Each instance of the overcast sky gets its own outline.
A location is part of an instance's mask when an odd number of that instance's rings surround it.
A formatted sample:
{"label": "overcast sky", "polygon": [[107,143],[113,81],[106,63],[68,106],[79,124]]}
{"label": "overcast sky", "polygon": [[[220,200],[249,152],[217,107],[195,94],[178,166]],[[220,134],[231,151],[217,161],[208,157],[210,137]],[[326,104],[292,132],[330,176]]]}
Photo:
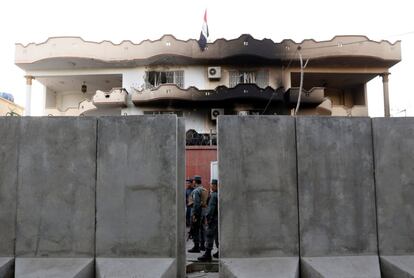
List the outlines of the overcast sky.
{"label": "overcast sky", "polygon": [[[0,16],[0,90],[14,94],[17,103],[23,105],[25,90],[24,72],[14,65],[14,44],[18,42],[26,44],[30,42],[42,42],[53,36],[80,36],[85,39],[94,41],[109,40],[118,43],[123,40],[138,42],[145,39],[157,39],[164,34],[171,34],[181,39],[198,38],[201,28],[204,9],[208,8],[208,23],[210,34],[210,40],[223,37],[229,39],[248,33],[259,39],[270,38],[277,42],[286,39],[301,40],[311,38],[318,40],[330,39],[336,35],[365,35],[374,40],[386,39],[392,42],[402,39],[402,62],[391,68],[390,85],[391,112],[396,115],[399,110],[407,109],[407,115],[414,115],[414,90],[412,84],[414,70],[414,22],[412,14],[411,1],[397,0],[392,1],[352,0],[343,1],[321,0],[312,1],[306,0],[289,1],[256,0],[252,1],[238,0],[175,0],[140,1],[136,0],[99,1],[77,0],[66,1],[48,0],[1,0]],[[383,116],[382,85],[380,78],[376,78],[368,84],[369,109],[371,116]],[[36,95],[41,87],[36,83],[32,98],[36,102]],[[399,116],[406,115],[402,111]]]}

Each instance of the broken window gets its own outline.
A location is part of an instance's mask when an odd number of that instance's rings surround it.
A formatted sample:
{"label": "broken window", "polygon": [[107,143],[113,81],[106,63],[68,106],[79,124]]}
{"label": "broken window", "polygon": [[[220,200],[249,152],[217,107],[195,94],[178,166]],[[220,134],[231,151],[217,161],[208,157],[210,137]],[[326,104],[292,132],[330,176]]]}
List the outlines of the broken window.
{"label": "broken window", "polygon": [[266,70],[261,70],[257,71],[230,71],[229,74],[229,87],[234,87],[239,84],[255,84],[262,88],[264,88],[268,86],[268,78],[269,80],[268,71]]}
{"label": "broken window", "polygon": [[151,89],[159,86],[162,84],[176,84],[178,87],[183,88],[184,86],[184,71],[147,71],[146,74],[146,87],[147,89]]}

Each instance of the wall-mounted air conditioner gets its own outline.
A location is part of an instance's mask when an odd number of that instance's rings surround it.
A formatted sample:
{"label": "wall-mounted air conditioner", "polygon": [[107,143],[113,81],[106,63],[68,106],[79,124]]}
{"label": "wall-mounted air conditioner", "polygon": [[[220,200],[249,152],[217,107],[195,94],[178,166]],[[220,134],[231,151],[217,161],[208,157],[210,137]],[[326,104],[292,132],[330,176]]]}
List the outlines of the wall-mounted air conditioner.
{"label": "wall-mounted air conditioner", "polygon": [[220,66],[216,66],[214,67],[208,67],[208,78],[211,79],[216,79],[216,80],[221,78],[221,68]]}
{"label": "wall-mounted air conditioner", "polygon": [[218,116],[220,115],[224,115],[224,109],[220,108],[212,108],[211,111],[211,119],[213,120],[217,120]]}

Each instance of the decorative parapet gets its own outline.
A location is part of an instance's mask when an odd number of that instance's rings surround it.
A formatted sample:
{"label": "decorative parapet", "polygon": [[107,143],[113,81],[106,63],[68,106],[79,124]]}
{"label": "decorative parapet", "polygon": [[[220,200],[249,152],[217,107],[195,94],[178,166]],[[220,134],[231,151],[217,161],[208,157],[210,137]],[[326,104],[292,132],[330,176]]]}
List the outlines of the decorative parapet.
{"label": "decorative parapet", "polygon": [[74,107],[72,107],[65,110],[61,110],[57,108],[45,108],[45,114],[48,116],[79,116],[79,109]]}
{"label": "decorative parapet", "polygon": [[[311,58],[313,65],[321,61],[326,64],[326,59],[330,59],[328,64],[354,66],[358,65],[369,66],[383,66],[390,67],[401,60],[401,45],[400,41],[393,43],[384,40],[379,42],[371,40],[365,36],[338,36],[326,41],[304,40],[298,43],[291,40],[284,40],[279,43],[269,39],[256,39],[249,35],[242,35],[238,38],[230,40],[220,39],[208,44],[206,51],[201,51],[196,39],[180,40],[171,35],[165,35],[156,41],[145,40],[137,44],[130,41],[123,41],[119,44],[115,44],[109,41],[96,42],[86,41],[79,37],[53,37],[40,44],[30,43],[26,45],[16,44],[15,63],[24,70],[46,69],[102,68],[103,66],[120,68],[147,65],[154,62],[168,64],[186,64],[190,63],[208,64],[220,62],[237,62],[243,57],[252,57],[275,64],[297,63],[299,59],[297,52],[299,46],[304,59]],[[57,63],[46,63],[50,59],[54,59]]]}
{"label": "decorative parapet", "polygon": [[85,99],[85,100],[79,103],[79,108],[78,106],[79,111],[79,115],[84,115],[84,113],[85,113],[97,110],[97,107],[93,104],[94,103],[90,100]]}
{"label": "decorative parapet", "polygon": [[46,108],[44,113],[48,116],[79,116],[83,115],[88,112],[92,111],[97,110],[97,108],[92,102],[92,101],[86,99],[79,103],[78,107],[70,107],[65,110],[61,110],[57,108]]}
{"label": "decorative parapet", "polygon": [[126,107],[127,105],[127,98],[128,92],[123,88],[113,88],[110,92],[106,92],[99,90],[97,90],[95,95],[94,95],[92,100],[93,104],[97,107],[106,107],[104,108],[113,107]]}
{"label": "decorative parapet", "polygon": [[[315,87],[309,90],[309,91],[302,89],[301,101],[302,103],[319,104],[322,102],[325,96],[324,89],[323,87]],[[292,103],[297,103],[299,92],[299,88],[297,87],[292,87],[287,91],[289,95],[289,102]]]}
{"label": "decorative parapet", "polygon": [[369,116],[368,111],[368,107],[363,105],[357,105],[350,107],[346,107],[342,105],[333,105],[332,110],[332,116],[344,116],[361,117],[365,117]]}

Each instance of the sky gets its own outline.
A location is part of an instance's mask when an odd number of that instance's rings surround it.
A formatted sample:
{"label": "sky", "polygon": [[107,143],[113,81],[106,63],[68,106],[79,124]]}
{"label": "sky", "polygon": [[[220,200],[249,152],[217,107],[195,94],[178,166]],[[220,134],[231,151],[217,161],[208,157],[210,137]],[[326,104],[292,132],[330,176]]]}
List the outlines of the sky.
{"label": "sky", "polygon": [[[24,106],[25,96],[25,85],[24,72],[14,65],[14,53],[15,43],[44,42],[48,37],[61,36],[79,36],[87,40],[98,41],[109,40],[117,44],[123,40],[130,40],[137,43],[145,39],[157,39],[166,34],[171,34],[180,39],[198,38],[201,30],[204,10],[208,9],[208,23],[211,41],[222,37],[231,39],[247,33],[258,39],[268,38],[278,42],[284,39],[292,39],[299,42],[305,39],[328,40],[337,35],[365,35],[374,40],[402,41],[402,62],[391,68],[390,83],[390,94],[391,114],[395,116],[414,116],[414,88],[412,84],[414,64],[414,21],[412,17],[411,1],[401,0],[388,1],[356,0],[339,1],[327,0],[300,0],[292,1],[262,0],[249,1],[241,0],[185,0],[129,1],[125,0],[111,1],[72,0],[68,1],[46,0],[1,0],[0,13],[0,92],[9,92],[15,96],[16,103]],[[368,83],[368,96],[369,114],[373,117],[383,116],[382,82],[379,77]],[[38,83],[34,82],[32,99],[34,103],[33,111],[40,110],[39,94],[41,87]]]}

